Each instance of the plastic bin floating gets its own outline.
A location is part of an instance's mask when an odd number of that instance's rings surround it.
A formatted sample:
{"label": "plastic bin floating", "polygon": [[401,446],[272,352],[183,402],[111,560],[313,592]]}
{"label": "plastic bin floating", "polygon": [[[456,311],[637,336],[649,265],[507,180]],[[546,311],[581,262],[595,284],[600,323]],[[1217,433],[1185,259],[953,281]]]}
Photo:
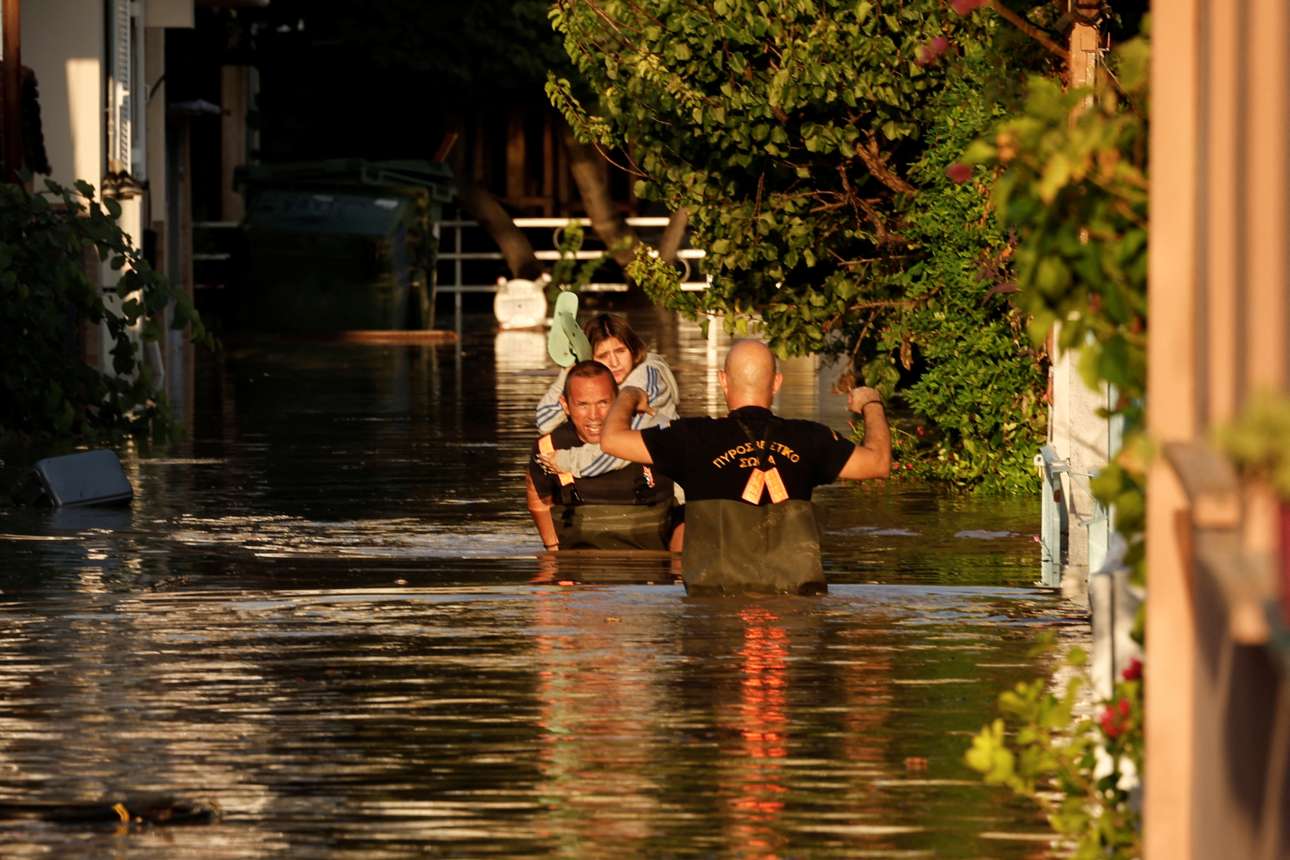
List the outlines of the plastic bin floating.
{"label": "plastic bin floating", "polygon": [[117,456],[113,451],[101,449],[38,460],[33,468],[31,479],[37,490],[37,494],[57,507],[129,503],[133,497],[132,487]]}

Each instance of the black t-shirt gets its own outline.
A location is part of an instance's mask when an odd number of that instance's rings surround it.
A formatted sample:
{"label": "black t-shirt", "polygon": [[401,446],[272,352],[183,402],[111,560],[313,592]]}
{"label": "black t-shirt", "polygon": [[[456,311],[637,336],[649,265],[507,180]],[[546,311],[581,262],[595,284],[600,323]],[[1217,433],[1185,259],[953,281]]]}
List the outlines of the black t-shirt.
{"label": "black t-shirt", "polygon": [[[540,497],[551,497],[555,505],[601,504],[650,505],[669,500],[674,494],[672,481],[661,475],[654,469],[634,464],[596,476],[575,478],[572,487],[561,485],[558,476],[545,472],[538,457],[539,449],[536,440],[532,447],[528,466],[529,474]],[[571,423],[567,420],[552,431],[551,440],[555,449],[570,449],[580,447],[584,444]]]}
{"label": "black t-shirt", "polygon": [[[777,467],[790,499],[810,500],[813,487],[834,482],[856,446],[824,425],[812,421],[777,418],[766,408],[750,406],[734,410],[727,418],[687,418],[672,422],[669,426],[644,429],[641,436],[658,474],[670,477],[683,487],[687,501],[720,499],[739,500],[747,484],[751,469]],[[762,494],[762,504],[768,503],[768,494]]]}

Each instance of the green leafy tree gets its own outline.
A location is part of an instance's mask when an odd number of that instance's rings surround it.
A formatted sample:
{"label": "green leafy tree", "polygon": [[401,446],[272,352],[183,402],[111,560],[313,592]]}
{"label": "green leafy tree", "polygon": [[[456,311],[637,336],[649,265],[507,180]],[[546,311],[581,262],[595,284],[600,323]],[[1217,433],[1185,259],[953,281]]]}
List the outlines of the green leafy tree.
{"label": "green leafy tree", "polygon": [[1032,339],[1039,344],[1059,322],[1059,347],[1080,350],[1080,370],[1087,385],[1113,385],[1119,396],[1114,412],[1125,420],[1124,452],[1094,479],[1093,490],[1103,502],[1115,506],[1117,530],[1129,541],[1128,563],[1141,574],[1146,439],[1144,432],[1147,326],[1147,79],[1149,51],[1145,36],[1121,45],[1102,87],[1064,91],[1058,82],[1044,77],[1031,78],[1023,110],[1000,123],[993,134],[975,142],[964,155],[964,162],[989,165],[999,172],[993,187],[993,201],[1000,223],[1016,235],[1016,303],[1029,314]]}
{"label": "green leafy tree", "polygon": [[984,182],[956,182],[952,165],[965,146],[1005,116],[1010,93],[994,85],[1007,66],[996,59],[993,46],[976,46],[959,61],[960,74],[948,81],[938,97],[933,121],[923,130],[924,156],[910,168],[910,176],[920,192],[907,206],[903,236],[909,247],[909,262],[891,277],[892,288],[904,297],[899,305],[879,309],[872,318],[879,334],[862,374],[900,385],[900,394],[918,419],[897,439],[918,474],[995,491],[1027,492],[1036,483],[1030,463],[1047,426],[1044,394],[1047,360],[1042,348],[1029,342],[1026,314],[1010,303],[1012,242],[993,216]]}
{"label": "green leafy tree", "polygon": [[[1124,418],[1123,452],[1091,482],[1098,500],[1113,507],[1115,527],[1128,544],[1126,559],[1138,584],[1144,584],[1144,493],[1147,444],[1143,416],[1146,391],[1147,277],[1147,94],[1149,49],[1145,35],[1121,45],[1097,88],[1066,90],[1048,77],[1031,78],[1024,107],[966,150],[963,162],[988,166],[994,175],[993,200],[1000,223],[1015,235],[1016,303],[1030,314],[1033,341],[1042,342],[1060,321],[1058,340],[1063,349],[1081,349],[1081,372],[1089,386],[1112,385],[1121,395],[1112,412]],[[1143,761],[1141,664],[1133,663],[1096,721],[1077,714],[1078,681],[1060,697],[1048,691],[1046,678],[1020,685],[999,699],[1004,718],[979,732],[966,760],[987,779],[1047,804],[1053,828],[1075,841],[1077,858],[1140,857],[1140,813],[1136,788]],[[1044,794],[1050,787],[1060,791],[1055,803]]]}
{"label": "green leafy tree", "polygon": [[[550,15],[585,86],[552,74],[547,93],[581,138],[632,153],[638,194],[689,212],[693,243],[705,249],[709,290],[681,292],[674,266],[642,252],[628,271],[658,301],[694,316],[719,314],[734,334],[756,330],[781,354],[846,352],[869,383],[903,394],[919,423],[898,439],[925,472],[971,484],[1013,489],[1031,485],[1026,463],[1041,426],[1043,364],[1021,332],[1024,322],[1008,303],[991,295],[1006,242],[991,220],[983,194],[959,187],[944,174],[963,146],[989,123],[1007,88],[965,82],[962,58],[973,58],[971,68],[1005,82],[1013,67],[986,52],[1002,32],[991,15],[951,13],[940,0],[852,2],[803,0],[768,7],[746,0],[694,4],[677,0],[559,0]],[[1035,62],[1024,49],[1017,62]]]}
{"label": "green leafy tree", "polygon": [[[140,344],[161,339],[163,310],[172,305],[174,327],[191,326],[195,338],[206,338],[203,327],[189,300],[151,267],[116,222],[121,210],[115,200],[96,201],[92,186],[78,181],[75,192],[51,182],[46,192],[33,194],[17,183],[0,186],[0,329],[7,334],[0,342],[0,438],[43,442],[58,438],[104,440],[130,433],[154,432],[169,433],[173,428],[164,398],[141,359],[139,345],[130,331],[137,325]],[[78,324],[104,325],[111,340],[112,373],[105,373],[88,366],[82,359],[77,329]],[[112,288],[116,301],[105,301],[103,290],[86,274],[85,257],[87,249],[120,274]]]}

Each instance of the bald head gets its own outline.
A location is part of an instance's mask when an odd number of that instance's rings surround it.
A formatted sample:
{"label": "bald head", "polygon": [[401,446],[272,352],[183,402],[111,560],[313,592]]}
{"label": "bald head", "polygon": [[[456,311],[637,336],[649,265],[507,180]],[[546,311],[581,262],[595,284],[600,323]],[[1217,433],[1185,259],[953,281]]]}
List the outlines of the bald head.
{"label": "bald head", "polygon": [[783,378],[777,371],[777,363],[774,355],[762,342],[754,340],[740,340],[733,345],[726,356],[721,382],[728,406],[732,410],[745,406],[760,406],[769,408]]}

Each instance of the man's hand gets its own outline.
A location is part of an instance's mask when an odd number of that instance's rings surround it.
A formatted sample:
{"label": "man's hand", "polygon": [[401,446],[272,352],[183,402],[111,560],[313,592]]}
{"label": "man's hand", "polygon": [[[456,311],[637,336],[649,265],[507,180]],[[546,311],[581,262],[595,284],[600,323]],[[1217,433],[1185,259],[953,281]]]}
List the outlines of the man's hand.
{"label": "man's hand", "polygon": [[525,477],[527,502],[529,510],[544,546],[548,552],[557,549],[559,545],[559,539],[551,512],[553,498],[549,496],[541,496],[534,483],[531,474],[526,470]]}
{"label": "man's hand", "polygon": [[620,389],[618,397],[625,403],[629,404],[632,414],[643,413],[651,415],[655,415],[655,409],[649,404],[649,396],[644,390],[634,386],[624,386]]}
{"label": "man's hand", "polygon": [[873,387],[861,386],[850,390],[848,397],[848,411],[859,414],[863,412],[864,407],[870,403],[882,403],[881,395]]}
{"label": "man's hand", "polygon": [[554,449],[549,452],[539,452],[538,456],[539,464],[547,475],[555,475],[563,472],[573,474],[574,478],[583,477],[575,465],[575,461],[572,455],[572,451],[568,449]]}
{"label": "man's hand", "polygon": [[643,442],[640,431],[631,429],[631,417],[638,412],[653,414],[654,410],[649,405],[647,392],[634,386],[623,386],[605,420],[601,436],[600,445],[603,452],[623,460],[646,465],[653,464],[649,453]]}
{"label": "man's hand", "polygon": [[[873,478],[884,478],[889,475],[891,463],[890,440],[888,425],[880,394],[873,388],[862,386],[851,389],[848,396],[848,407],[852,413],[861,413],[864,426],[864,442],[856,446],[847,462],[839,473],[838,478],[854,480]],[[866,408],[875,404],[881,408],[865,412]]]}

